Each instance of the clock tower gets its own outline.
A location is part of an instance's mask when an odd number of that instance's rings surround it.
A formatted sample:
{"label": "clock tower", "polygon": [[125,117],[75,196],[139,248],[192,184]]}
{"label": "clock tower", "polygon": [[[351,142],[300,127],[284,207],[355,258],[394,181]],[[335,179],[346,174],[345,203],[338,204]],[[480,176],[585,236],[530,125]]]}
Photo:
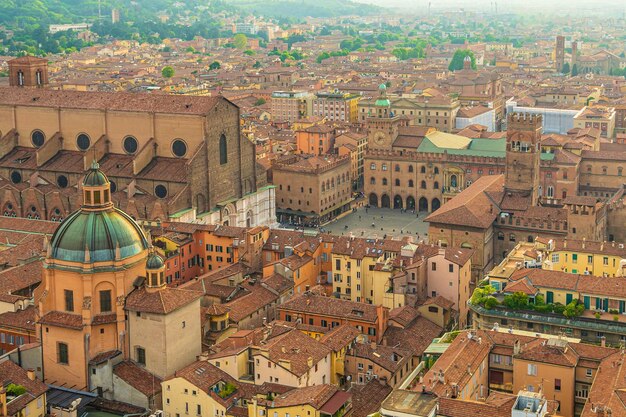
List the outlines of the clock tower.
{"label": "clock tower", "polygon": [[513,113],[508,116],[507,125],[505,186],[505,193],[525,197],[530,197],[530,205],[536,205],[538,201],[540,154],[540,145],[542,130],[542,115],[537,115]]}
{"label": "clock tower", "polygon": [[387,96],[385,83],[379,86],[379,96],[375,102],[373,112],[371,109],[367,119],[368,129],[368,149],[391,150],[393,143],[398,135],[398,128],[401,123],[400,117],[396,116],[391,109],[391,103]]}

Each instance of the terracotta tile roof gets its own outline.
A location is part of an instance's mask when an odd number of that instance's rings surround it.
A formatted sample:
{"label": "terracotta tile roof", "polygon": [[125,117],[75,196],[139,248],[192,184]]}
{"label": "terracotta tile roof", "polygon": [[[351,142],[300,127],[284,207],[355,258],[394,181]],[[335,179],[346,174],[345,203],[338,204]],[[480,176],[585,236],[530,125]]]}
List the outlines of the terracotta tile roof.
{"label": "terracotta tile roof", "polygon": [[350,356],[367,359],[393,374],[401,369],[407,361],[409,361],[413,355],[411,351],[399,347],[391,346],[377,345],[374,347],[369,343],[356,343],[353,348]]}
{"label": "terracotta tile roof", "polygon": [[31,295],[17,295],[18,292],[26,294],[30,291],[20,291],[35,287],[40,284],[43,270],[43,266],[42,262],[38,260],[33,261],[24,265],[20,265],[1,271],[0,272],[0,301],[13,303],[19,300],[27,299]]}
{"label": "terracotta tile roof", "polygon": [[519,354],[515,355],[515,358],[535,362],[540,362],[569,367],[574,367],[578,363],[579,357],[575,351],[569,348],[568,344],[565,340],[549,339],[548,341],[544,340],[529,347],[524,346]]}
{"label": "terracotta tile roof", "polygon": [[624,357],[621,353],[617,352],[603,360],[600,367],[597,371],[587,400],[580,417],[587,417],[608,416],[607,409],[611,410],[611,415],[615,417],[626,417],[626,366],[624,363]]}
{"label": "terracotta tile roof", "polygon": [[114,366],[113,370],[113,374],[121,379],[129,385],[149,398],[161,392],[161,384],[162,380],[158,377],[149,372],[144,368],[128,360],[126,360]]}
{"label": "terracotta tile roof", "polygon": [[471,258],[474,252],[473,250],[463,248],[451,247],[446,247],[445,254],[445,259],[456,264],[460,266],[464,266]]}
{"label": "terracotta tile roof", "polygon": [[92,325],[100,325],[110,323],[114,323],[117,321],[117,317],[116,313],[106,313],[104,314],[98,314],[93,317],[92,321]]}
{"label": "terracotta tile roof", "polygon": [[462,400],[443,397],[439,397],[439,404],[438,415],[449,417],[510,417],[513,406],[517,398],[515,395],[497,392],[492,392],[485,401]]}
{"label": "terracotta tile roof", "polygon": [[282,294],[294,288],[294,284],[293,280],[285,277],[279,274],[275,273],[268,277],[263,279],[262,283],[266,285],[280,294]]}
{"label": "terracotta tile roof", "polygon": [[[227,406],[232,405],[235,397],[242,398],[242,389],[241,384],[225,372],[213,365],[205,361],[197,361],[177,371],[173,376],[166,379],[164,383],[175,378],[182,378],[189,382],[221,404]],[[213,392],[212,388],[221,381],[238,387],[228,398],[223,399]]]}
{"label": "terracotta tile roof", "polygon": [[344,320],[356,320],[365,322],[376,323],[378,319],[377,311],[377,307],[373,305],[334,298],[317,295],[300,294],[295,296],[277,308],[280,310],[324,316],[340,318]]}
{"label": "terracotta tile roof", "polygon": [[6,360],[0,364],[0,384],[4,387],[11,383],[23,386],[27,391],[7,404],[7,415],[16,415],[29,403],[46,392],[48,388],[46,384],[36,379],[32,380],[28,378],[28,372],[10,360]]}
{"label": "terracotta tile roof", "polygon": [[277,364],[281,361],[286,361],[290,363],[290,372],[299,377],[307,373],[310,368],[308,362],[308,358],[312,358],[312,367],[332,352],[327,346],[297,330],[292,330],[268,341],[266,348],[268,352],[268,359]]}
{"label": "terracotta tile roof", "polygon": [[352,417],[366,417],[371,414],[378,412],[383,401],[392,390],[392,388],[379,380],[373,379],[365,385],[353,385],[349,392],[352,394]]}
{"label": "terracotta tile roof", "polygon": [[448,310],[452,309],[455,303],[447,299],[440,295],[438,296],[433,298],[431,297],[427,298],[422,304],[423,305],[429,305],[433,304]]}
{"label": "terracotta tile roof", "polygon": [[392,309],[389,313],[388,320],[396,322],[403,327],[407,327],[409,325],[419,316],[419,312],[414,308],[410,306],[406,305],[405,306]]}
{"label": "terracotta tile roof", "polygon": [[332,385],[324,384],[294,389],[278,396],[273,399],[273,403],[275,407],[290,407],[307,404],[319,410],[338,392],[338,388]]}
{"label": "terracotta tile roof", "polygon": [[477,371],[479,366],[488,356],[493,344],[492,341],[481,332],[474,337],[468,338],[469,332],[461,332],[424,377],[426,388],[435,394],[440,397],[445,396],[450,390],[451,384],[456,384],[462,390],[471,379],[471,376]]}
{"label": "terracotta tile roof", "polygon": [[514,293],[521,292],[525,294],[534,296],[538,293],[538,289],[533,286],[526,278],[523,278],[506,286],[505,291],[507,293]]}
{"label": "terracotta tile roof", "polygon": [[383,253],[388,252],[399,253],[406,242],[402,240],[384,239],[368,239],[355,237],[341,236],[336,238],[332,250],[332,254],[347,255],[354,259],[362,259],[366,257],[376,258],[380,257]]}
{"label": "terracotta tile roof", "polygon": [[121,354],[122,354],[122,352],[118,350],[112,350],[108,351],[102,352],[90,359],[89,363],[93,365],[97,365],[115,357]]}
{"label": "terracotta tile roof", "polygon": [[389,346],[397,346],[408,351],[411,351],[414,356],[421,356],[425,350],[435,338],[439,336],[443,329],[439,326],[425,318],[421,316],[416,319],[407,327],[403,329],[395,326],[390,326],[386,329],[383,338]]}
{"label": "terracotta tile roof", "polygon": [[337,352],[346,347],[354,341],[361,333],[354,327],[349,325],[341,325],[336,327],[329,332],[325,334],[320,338],[320,342],[325,345],[333,351]]}
{"label": "terracotta tile roof", "polygon": [[56,222],[41,220],[34,220],[23,218],[9,218],[11,217],[0,216],[0,230],[6,230],[27,232],[32,233],[52,235],[56,230],[60,223]]}
{"label": "terracotta tile roof", "polygon": [[218,96],[213,97],[203,96],[128,93],[124,92],[109,93],[105,92],[89,92],[43,89],[32,89],[0,87],[0,104],[7,105],[84,109],[118,111],[124,112],[128,111],[158,113],[168,113],[198,115],[205,115],[219,103],[227,101],[223,98]]}
{"label": "terracotta tile roof", "polygon": [[39,324],[63,327],[79,330],[83,329],[82,317],[81,315],[58,311],[49,312],[39,319]]}
{"label": "terracotta tile roof", "polygon": [[556,288],[574,291],[576,288],[579,275],[567,273],[560,271],[555,271],[539,269],[520,269],[512,274],[510,278],[511,281],[517,281],[526,278],[534,287],[551,288]]}
{"label": "terracotta tile roof", "polygon": [[155,291],[149,291],[144,286],[133,291],[126,297],[125,308],[131,311],[159,314],[167,314],[193,302],[202,296],[201,292],[192,290],[168,287]]}
{"label": "terracotta tile roof", "polygon": [[503,189],[504,183],[504,175],[482,176],[468,188],[463,191],[427,217],[425,221],[432,223],[467,226],[484,229],[490,227],[499,214],[498,203],[488,196],[487,192],[499,192]]}
{"label": "terracotta tile roof", "polygon": [[259,283],[252,284],[248,281],[244,283],[247,294],[237,298],[225,304],[230,309],[229,316],[230,321],[237,323],[256,312],[265,308],[278,300],[279,295],[273,291],[265,287]]}
{"label": "terracotta tile roof", "polygon": [[0,326],[3,330],[12,329],[17,329],[29,332],[34,332],[36,320],[35,313],[35,306],[30,306],[24,309],[14,312],[10,311],[0,314]]}

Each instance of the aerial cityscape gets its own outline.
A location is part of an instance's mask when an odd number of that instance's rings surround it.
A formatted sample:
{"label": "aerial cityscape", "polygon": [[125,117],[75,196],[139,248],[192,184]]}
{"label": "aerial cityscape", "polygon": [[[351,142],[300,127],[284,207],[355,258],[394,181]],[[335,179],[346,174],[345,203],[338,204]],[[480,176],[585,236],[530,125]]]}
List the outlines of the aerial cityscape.
{"label": "aerial cityscape", "polygon": [[626,5],[623,1],[387,0],[0,0],[0,417],[626,417],[626,58]]}

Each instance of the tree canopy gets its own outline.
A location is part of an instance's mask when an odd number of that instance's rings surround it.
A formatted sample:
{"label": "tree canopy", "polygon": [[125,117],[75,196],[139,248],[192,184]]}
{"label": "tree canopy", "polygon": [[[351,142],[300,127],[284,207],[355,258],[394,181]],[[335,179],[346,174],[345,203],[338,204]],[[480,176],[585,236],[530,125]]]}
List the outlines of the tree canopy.
{"label": "tree canopy", "polygon": [[469,56],[471,60],[471,68],[476,70],[476,59],[474,54],[471,50],[465,49],[457,49],[454,54],[452,59],[449,65],[449,71],[456,71],[464,69],[464,63],[465,57]]}
{"label": "tree canopy", "polygon": [[174,69],[170,66],[165,66],[164,68],[163,66],[161,73],[164,78],[168,78],[168,79],[173,77],[175,73]]}

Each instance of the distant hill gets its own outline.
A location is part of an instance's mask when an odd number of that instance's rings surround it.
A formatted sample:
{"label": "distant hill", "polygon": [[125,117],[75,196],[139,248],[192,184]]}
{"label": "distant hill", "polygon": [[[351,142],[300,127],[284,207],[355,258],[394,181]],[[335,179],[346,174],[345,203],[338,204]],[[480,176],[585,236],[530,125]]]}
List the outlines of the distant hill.
{"label": "distant hill", "polygon": [[335,17],[349,15],[370,15],[378,13],[384,10],[380,7],[368,4],[359,3],[348,0],[225,0],[225,4],[231,4],[252,14],[257,15],[271,17],[284,17],[303,18],[308,16],[313,17]]}
{"label": "distant hill", "polygon": [[[27,24],[46,24],[73,23],[96,19],[98,15],[98,0],[0,0],[0,24],[9,25],[19,22],[23,22]],[[124,19],[128,20],[135,19],[154,19],[158,12],[166,12],[170,14],[184,14],[188,12],[194,12],[200,5],[213,9],[220,9],[222,1],[196,0],[101,0],[101,12],[104,17],[110,17],[111,9],[115,8],[119,9]]]}

